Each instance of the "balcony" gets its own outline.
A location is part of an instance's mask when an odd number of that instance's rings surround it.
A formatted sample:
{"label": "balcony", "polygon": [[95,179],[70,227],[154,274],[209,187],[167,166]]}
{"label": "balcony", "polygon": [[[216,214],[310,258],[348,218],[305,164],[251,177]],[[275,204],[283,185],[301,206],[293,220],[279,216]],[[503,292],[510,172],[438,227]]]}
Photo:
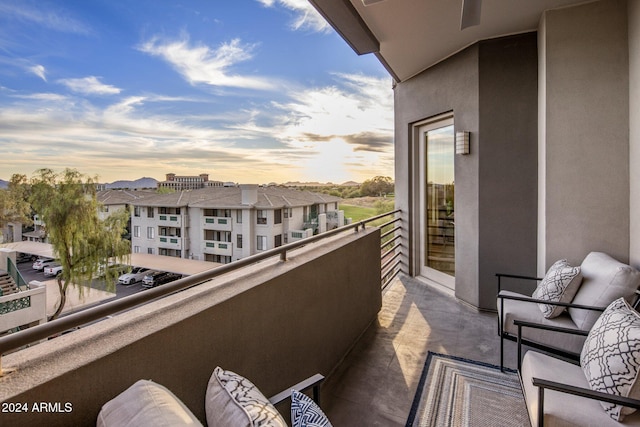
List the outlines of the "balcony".
{"label": "balcony", "polygon": [[228,256],[233,256],[233,244],[230,242],[212,241],[206,240],[208,241],[204,241],[202,250],[204,254],[208,254]]}
{"label": "balcony", "polygon": [[[383,233],[374,228],[313,237],[314,242],[280,254],[280,259],[269,257],[235,270],[232,263],[221,268],[222,273],[205,281],[193,276],[200,284],[105,319],[98,313],[102,320],[68,334],[16,352],[3,355],[2,366],[8,374],[0,378],[0,402],[71,402],[74,410],[69,413],[2,414],[6,422],[57,425],[92,425],[102,404],[140,378],[151,378],[171,389],[202,419],[205,384],[216,364],[249,376],[268,396],[318,371],[328,376],[322,390],[322,407],[335,425],[405,425],[428,350],[498,364],[498,342],[495,315],[479,312],[445,293],[412,278],[394,275],[402,266],[396,255],[400,248],[393,238],[380,246],[380,239],[399,232],[390,220]],[[515,366],[515,351],[507,351],[507,364]],[[161,287],[144,292],[161,292]]]}
{"label": "balcony", "polygon": [[[160,226],[170,227],[174,227],[179,228],[183,226],[183,222],[185,217],[179,214],[158,214],[158,220],[157,224]],[[186,223],[185,226],[189,226]]]}
{"label": "balcony", "polygon": [[214,230],[219,231],[232,231],[232,219],[229,217],[215,217],[207,216],[203,218],[202,227],[204,229]]}
{"label": "balcony", "polygon": [[158,242],[157,244],[158,248],[161,248],[179,250],[188,249],[188,245],[184,243],[188,240],[183,238],[175,236],[158,236]]}
{"label": "balcony", "polygon": [[32,324],[45,323],[47,319],[46,316],[46,286],[43,284],[31,284],[29,288],[21,291],[0,296],[0,334],[23,325]]}

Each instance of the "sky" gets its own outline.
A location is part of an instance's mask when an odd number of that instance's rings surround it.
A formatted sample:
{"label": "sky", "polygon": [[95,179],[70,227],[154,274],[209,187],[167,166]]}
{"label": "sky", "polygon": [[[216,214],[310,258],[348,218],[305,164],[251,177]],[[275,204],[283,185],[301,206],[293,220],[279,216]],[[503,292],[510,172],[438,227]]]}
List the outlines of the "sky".
{"label": "sky", "polygon": [[151,177],[163,181],[166,174],[189,175],[209,174],[209,179],[245,183],[308,181],[341,183],[350,180],[361,182],[378,175],[393,177],[393,102],[392,79],[373,55],[358,56],[305,0],[0,0],[0,179],[8,180],[14,172],[30,176],[40,167],[60,172],[69,167],[105,182]]}

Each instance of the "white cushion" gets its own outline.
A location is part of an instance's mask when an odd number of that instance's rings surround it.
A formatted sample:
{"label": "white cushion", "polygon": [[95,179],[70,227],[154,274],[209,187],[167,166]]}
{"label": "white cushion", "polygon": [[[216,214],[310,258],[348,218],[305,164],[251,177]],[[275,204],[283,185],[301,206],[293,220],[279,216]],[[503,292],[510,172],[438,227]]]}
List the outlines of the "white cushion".
{"label": "white cushion", "polygon": [[[516,319],[544,325],[554,326],[572,329],[578,329],[566,312],[561,313],[558,317],[547,319],[543,316],[536,303],[523,301],[504,299],[504,310],[501,306],[500,299],[498,299],[498,315],[502,314],[503,318],[503,330],[513,336],[517,336],[517,328],[513,322]],[[534,328],[525,328],[521,329],[523,338],[538,343],[578,354],[581,352],[586,336],[560,333]],[[508,296],[529,297],[526,295],[520,294],[510,291],[502,290],[499,295]]]}
{"label": "white cushion", "polygon": [[[567,260],[563,259],[556,262],[551,266],[543,279],[534,292],[532,297],[536,299],[552,302],[557,302],[570,303],[573,299],[580,286],[582,279],[580,272],[580,267],[574,267],[569,265]],[[545,318],[554,318],[561,314],[566,307],[549,304],[538,304],[539,307]]]}
{"label": "white cushion", "polygon": [[[581,427],[600,427],[617,426],[635,427],[640,426],[640,411],[626,417],[622,425],[607,415],[598,401],[552,390],[545,390],[544,409],[544,427],[566,427],[570,426]],[[531,421],[531,426],[538,426],[538,388],[531,383],[533,377],[589,389],[589,386],[580,366],[534,351],[528,351],[523,358],[521,371],[523,390]]]}
{"label": "white cushion", "polygon": [[[640,285],[640,272],[631,266],[621,263],[605,253],[597,252],[590,252],[581,264],[581,273],[583,277],[582,285],[572,302],[576,304],[591,306],[605,307],[618,298],[622,297],[628,301],[632,301],[636,290]],[[569,308],[569,314],[578,328],[584,330],[590,330],[601,313],[594,311]]]}
{"label": "white cushion", "polygon": [[148,380],[140,380],[113,399],[103,405],[97,420],[97,427],[154,427],[203,426],[193,414],[173,393],[163,386]]}
{"label": "white cushion", "polygon": [[276,409],[258,389],[255,385],[245,378],[233,372],[224,370],[220,367],[216,367],[209,381],[205,399],[205,410],[208,426],[248,427],[258,426],[269,427],[287,427],[286,423]]}
{"label": "white cushion", "polygon": [[293,427],[332,427],[332,426],[325,414],[315,402],[306,395],[296,390],[292,390],[291,401],[291,419]]}
{"label": "white cushion", "polygon": [[[638,376],[640,369],[640,316],[623,298],[619,298],[608,306],[592,328],[585,342],[581,355],[581,366],[592,390],[638,399],[640,395],[640,382]],[[614,420],[622,421],[625,416],[637,410],[604,402],[600,402],[606,411]]]}

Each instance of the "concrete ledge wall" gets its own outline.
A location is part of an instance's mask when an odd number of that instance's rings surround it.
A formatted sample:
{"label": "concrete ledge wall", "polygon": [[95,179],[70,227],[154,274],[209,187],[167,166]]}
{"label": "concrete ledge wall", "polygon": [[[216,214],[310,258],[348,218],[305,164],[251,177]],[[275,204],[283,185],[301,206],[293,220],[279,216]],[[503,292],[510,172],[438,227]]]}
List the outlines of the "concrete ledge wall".
{"label": "concrete ledge wall", "polygon": [[63,409],[68,401],[73,411],[66,413],[1,414],[2,425],[94,425],[101,405],[141,378],[151,379],[171,389],[204,422],[204,395],[210,375],[217,365],[246,376],[269,396],[317,372],[329,375],[375,317],[381,306],[379,230],[372,229],[325,240],[289,254],[289,261],[268,260],[190,289],[3,358],[3,368],[16,370],[0,379],[0,402],[60,402]]}

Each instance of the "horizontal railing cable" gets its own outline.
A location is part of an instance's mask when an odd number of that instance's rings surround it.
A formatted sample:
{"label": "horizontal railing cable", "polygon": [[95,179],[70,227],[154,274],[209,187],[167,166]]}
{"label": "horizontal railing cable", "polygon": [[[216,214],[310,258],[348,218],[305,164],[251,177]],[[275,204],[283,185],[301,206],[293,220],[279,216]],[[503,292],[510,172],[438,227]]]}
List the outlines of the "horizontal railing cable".
{"label": "horizontal railing cable", "polygon": [[[0,337],[0,358],[3,354],[33,343],[118,313],[159,299],[202,283],[222,275],[279,255],[281,260],[285,261],[287,252],[352,229],[357,232],[360,228],[365,229],[367,224],[393,214],[400,212],[400,209],[382,214],[332,230],[275,248],[208,270],[138,293],[101,304],[88,309],[64,316],[46,323]],[[0,359],[0,375],[2,373]]]}

